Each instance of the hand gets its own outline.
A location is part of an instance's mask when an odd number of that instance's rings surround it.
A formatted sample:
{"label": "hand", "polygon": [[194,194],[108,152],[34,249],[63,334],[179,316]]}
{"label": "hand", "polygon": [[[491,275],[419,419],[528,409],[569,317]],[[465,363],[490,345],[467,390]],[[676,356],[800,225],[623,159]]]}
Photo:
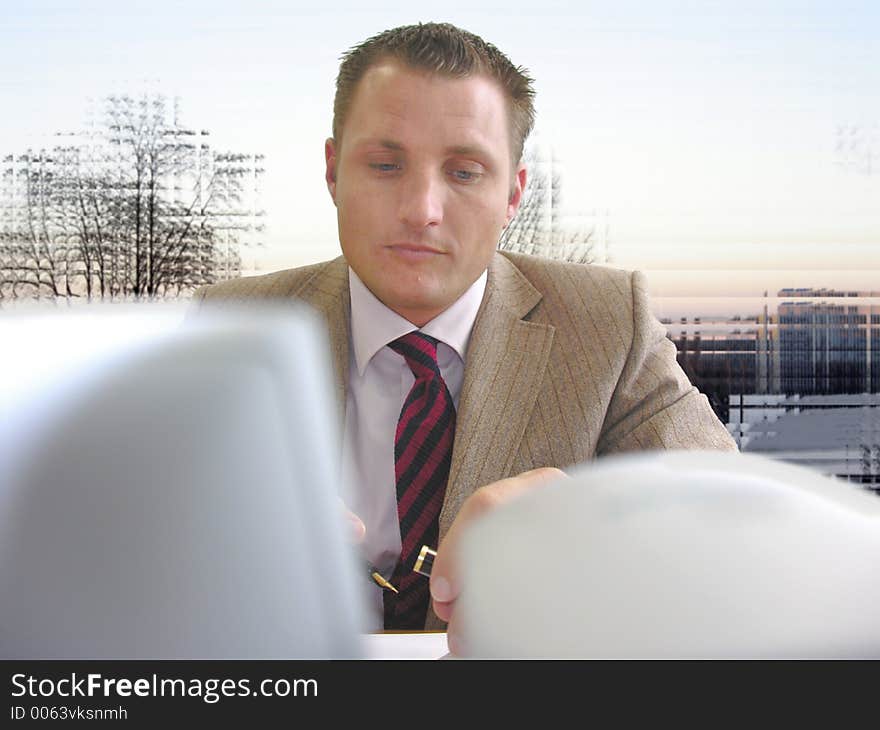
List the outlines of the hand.
{"label": "hand", "polygon": [[534,489],[567,475],[557,468],[545,467],[524,472],[516,476],[500,480],[477,489],[464,503],[440,545],[431,572],[430,587],[434,611],[439,618],[448,623],[447,634],[450,654],[464,654],[460,636],[456,633],[454,606],[462,589],[458,564],[459,538],[466,527],[500,505],[505,504]]}
{"label": "hand", "polygon": [[365,526],[361,519],[347,508],[340,497],[339,502],[340,508],[342,512],[346,533],[353,544],[357,545],[362,543],[364,539],[366,530]]}

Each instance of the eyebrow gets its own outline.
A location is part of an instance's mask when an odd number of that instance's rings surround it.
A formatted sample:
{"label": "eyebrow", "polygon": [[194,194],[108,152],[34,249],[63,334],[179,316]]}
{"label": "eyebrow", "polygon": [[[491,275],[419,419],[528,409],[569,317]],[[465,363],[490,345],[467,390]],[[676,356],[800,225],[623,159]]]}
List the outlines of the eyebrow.
{"label": "eyebrow", "polygon": [[460,145],[447,148],[447,152],[460,155],[484,157],[490,160],[493,158],[489,151],[478,145]]}
{"label": "eyebrow", "polygon": [[[475,156],[486,158],[490,160],[493,158],[489,151],[478,145],[454,145],[446,149],[447,153],[460,155]],[[366,145],[375,144],[386,149],[397,151],[403,151],[404,147],[400,143],[387,139],[380,139],[378,140],[365,140],[362,144]]]}
{"label": "eyebrow", "polygon": [[404,147],[400,144],[391,140],[383,139],[378,140],[378,145],[387,149],[398,151],[402,151]]}

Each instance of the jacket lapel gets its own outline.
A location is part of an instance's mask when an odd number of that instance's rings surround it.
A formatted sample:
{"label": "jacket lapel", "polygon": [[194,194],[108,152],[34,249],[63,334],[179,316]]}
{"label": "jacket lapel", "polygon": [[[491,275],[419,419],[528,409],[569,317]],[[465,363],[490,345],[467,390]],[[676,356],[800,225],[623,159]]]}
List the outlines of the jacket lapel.
{"label": "jacket lapel", "polygon": [[326,322],[334,370],[339,422],[344,424],[344,419],[348,384],[350,336],[350,292],[348,282],[348,265],[342,256],[330,262],[302,285],[294,294],[318,311]]}
{"label": "jacket lapel", "polygon": [[476,488],[508,476],[533,410],[548,361],[555,327],[523,320],[543,297],[509,260],[497,252],[490,266],[486,292],[475,322],[467,352],[464,378],[457,416],[456,433],[449,479],[440,521],[440,538],[444,536],[463,502]]}

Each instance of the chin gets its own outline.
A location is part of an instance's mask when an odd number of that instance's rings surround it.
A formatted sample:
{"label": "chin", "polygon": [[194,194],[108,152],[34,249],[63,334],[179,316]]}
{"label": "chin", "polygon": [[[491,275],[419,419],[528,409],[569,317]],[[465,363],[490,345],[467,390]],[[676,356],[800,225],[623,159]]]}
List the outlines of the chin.
{"label": "chin", "polygon": [[393,308],[411,311],[431,311],[438,308],[443,308],[442,305],[435,303],[431,298],[414,297],[412,292],[399,292],[392,300],[395,305]]}
{"label": "chin", "polygon": [[[411,289],[407,291],[397,290],[391,293],[387,299],[383,299],[383,303],[391,309],[408,319],[413,320],[402,313],[418,314],[420,315],[433,312],[438,313],[447,307],[445,304],[431,297],[414,296],[414,291]],[[432,318],[437,315],[431,315]]]}

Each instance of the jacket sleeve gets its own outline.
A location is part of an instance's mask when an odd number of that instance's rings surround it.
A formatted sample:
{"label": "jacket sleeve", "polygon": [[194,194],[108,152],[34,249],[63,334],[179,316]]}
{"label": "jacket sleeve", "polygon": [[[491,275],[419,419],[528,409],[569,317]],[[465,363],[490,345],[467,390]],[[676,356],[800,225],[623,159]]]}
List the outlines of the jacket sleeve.
{"label": "jacket sleeve", "polygon": [[675,345],[667,338],[665,329],[650,311],[644,276],[637,271],[631,277],[633,321],[632,338],[629,352],[610,403],[597,446],[597,456],[618,452],[657,449],[699,449],[737,451],[736,443],[712,411],[707,398],[695,388],[677,363]]}

